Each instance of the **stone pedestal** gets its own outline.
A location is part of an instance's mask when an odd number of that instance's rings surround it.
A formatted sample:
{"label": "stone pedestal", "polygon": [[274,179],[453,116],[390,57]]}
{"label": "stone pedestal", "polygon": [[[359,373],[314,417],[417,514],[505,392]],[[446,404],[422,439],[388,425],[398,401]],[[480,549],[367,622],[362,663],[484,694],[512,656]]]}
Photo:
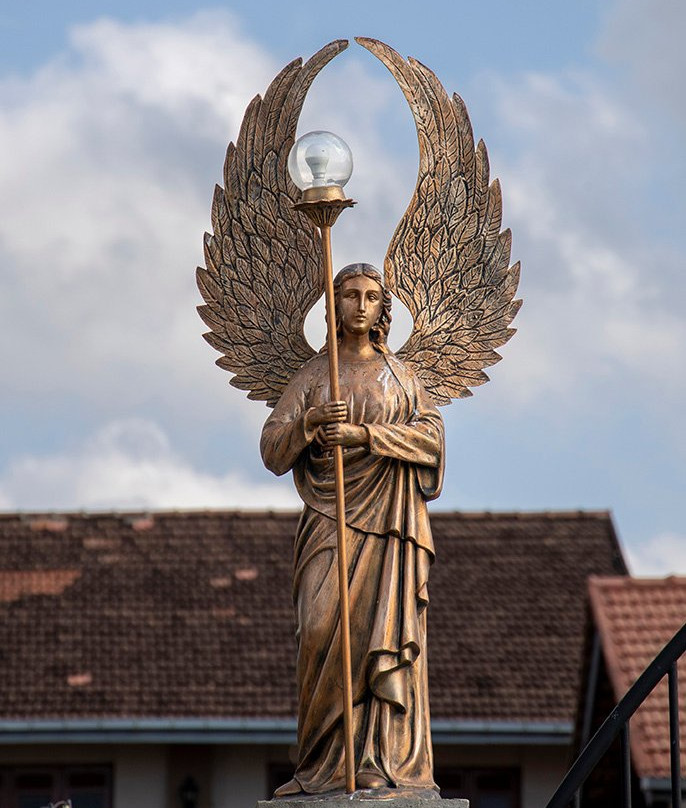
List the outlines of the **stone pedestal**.
{"label": "stone pedestal", "polygon": [[385,789],[382,796],[377,792],[360,790],[351,794],[337,794],[329,796],[315,795],[285,799],[258,801],[256,808],[351,808],[351,804],[364,804],[359,808],[469,808],[469,799],[443,799],[436,793],[435,797],[421,796],[393,796],[393,789]]}

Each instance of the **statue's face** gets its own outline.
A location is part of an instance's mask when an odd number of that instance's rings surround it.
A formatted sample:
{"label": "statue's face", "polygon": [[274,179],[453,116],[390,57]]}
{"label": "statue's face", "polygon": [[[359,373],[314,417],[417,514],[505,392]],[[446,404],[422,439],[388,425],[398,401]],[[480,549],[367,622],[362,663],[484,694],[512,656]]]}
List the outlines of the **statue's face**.
{"label": "statue's face", "polygon": [[366,334],[378,320],[382,310],[383,302],[382,290],[377,282],[363,275],[359,275],[345,280],[341,286],[339,296],[339,312],[343,331],[356,335]]}

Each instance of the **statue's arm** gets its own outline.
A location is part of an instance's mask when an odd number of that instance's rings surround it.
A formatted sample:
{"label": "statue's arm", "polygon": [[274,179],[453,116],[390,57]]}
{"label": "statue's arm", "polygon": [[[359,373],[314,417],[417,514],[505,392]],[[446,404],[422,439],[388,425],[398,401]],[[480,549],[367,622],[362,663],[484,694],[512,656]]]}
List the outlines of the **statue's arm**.
{"label": "statue's arm", "polygon": [[442,467],[444,448],[444,430],[442,417],[419,381],[414,375],[409,375],[402,381],[414,404],[414,411],[407,423],[391,424],[364,424],[369,436],[369,449],[372,454],[390,457],[422,466],[437,468]]}
{"label": "statue's arm", "polygon": [[317,427],[311,423],[310,410],[306,405],[304,385],[297,383],[299,379],[294,379],[286,388],[263,427],[260,445],[261,454],[265,466],[277,476],[283,475],[293,467],[301,453],[314,439]]}
{"label": "statue's arm", "polygon": [[428,412],[417,412],[408,424],[364,424],[369,436],[369,449],[372,454],[389,457],[424,466],[433,467],[440,466],[443,453],[443,426],[440,414]]}

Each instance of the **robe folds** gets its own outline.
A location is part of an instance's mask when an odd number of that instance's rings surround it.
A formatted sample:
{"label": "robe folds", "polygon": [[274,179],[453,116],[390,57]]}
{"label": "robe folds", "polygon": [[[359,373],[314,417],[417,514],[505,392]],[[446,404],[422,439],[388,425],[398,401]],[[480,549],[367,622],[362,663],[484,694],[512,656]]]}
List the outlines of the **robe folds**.
{"label": "robe folds", "polygon": [[[435,789],[429,721],[426,651],[426,617],[428,574],[434,555],[426,502],[438,496],[442,485],[444,439],[442,418],[413,372],[392,354],[378,354],[373,360],[341,361],[339,371],[341,398],[347,401],[351,423],[364,425],[369,435],[369,447],[343,448],[344,458],[356,773],[380,774],[392,787]],[[329,401],[328,356],[319,353],[295,374],[264,426],[261,447],[264,464],[277,475],[292,470],[297,490],[304,503],[295,541],[293,594],[296,612],[298,655],[298,761],[295,777],[303,792],[317,794],[345,788],[335,508],[335,486],[332,453],[322,449],[305,425],[306,411]]]}

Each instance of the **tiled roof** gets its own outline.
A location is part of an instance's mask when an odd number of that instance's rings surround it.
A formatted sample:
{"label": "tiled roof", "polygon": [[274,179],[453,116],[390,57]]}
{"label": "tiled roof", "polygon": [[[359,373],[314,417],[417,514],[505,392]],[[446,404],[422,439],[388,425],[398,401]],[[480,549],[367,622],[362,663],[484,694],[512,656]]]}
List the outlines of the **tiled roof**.
{"label": "tiled roof", "polygon": [[[589,581],[590,596],[593,618],[599,633],[607,670],[617,701],[621,698],[666,643],[686,621],[686,577],[671,577],[663,579],[619,578],[593,578]],[[665,677],[631,719],[630,736],[633,763],[639,777],[662,778],[669,777],[670,767],[669,750],[668,685]],[[681,713],[680,732],[681,761],[682,771],[686,768],[686,661],[682,658],[678,665]]]}
{"label": "tiled roof", "polygon": [[[253,512],[166,512],[149,514],[3,514],[0,523],[0,718],[171,717],[228,717],[289,718],[295,715],[295,648],[290,588],[292,540],[298,517],[295,513]],[[581,655],[587,575],[626,573],[608,513],[527,513],[523,514],[438,513],[431,516],[438,557],[430,578],[429,661],[432,714],[437,719],[551,721],[573,720]]]}

